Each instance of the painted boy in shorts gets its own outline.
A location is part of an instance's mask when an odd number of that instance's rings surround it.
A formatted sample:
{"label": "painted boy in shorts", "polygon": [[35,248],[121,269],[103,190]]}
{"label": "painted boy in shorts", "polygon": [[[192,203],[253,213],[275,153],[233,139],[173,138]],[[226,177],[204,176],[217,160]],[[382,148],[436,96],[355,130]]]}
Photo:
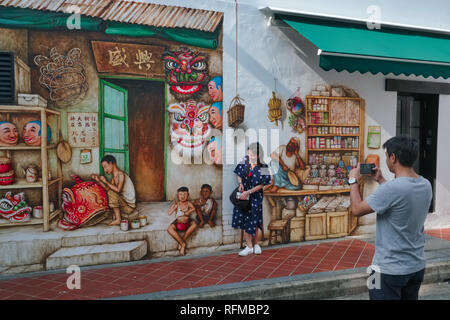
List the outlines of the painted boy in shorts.
{"label": "painted boy in shorts", "polygon": [[[189,191],[187,187],[180,187],[177,191],[177,197],[178,201],[171,206],[168,213],[169,216],[176,212],[176,218],[174,222],[170,224],[167,230],[170,235],[178,242],[178,249],[181,255],[185,255],[186,243],[187,238],[190,236],[197,227],[196,222],[190,218],[190,214],[195,211],[195,207],[188,199],[189,195]],[[182,238],[179,233],[179,232],[186,232]]]}
{"label": "painted boy in shorts", "polygon": [[214,218],[217,210],[217,202],[211,197],[212,191],[212,187],[208,184],[203,184],[200,192],[201,198],[195,201],[194,204],[196,208],[197,216],[197,221],[201,229],[207,222],[211,228],[215,226],[214,222]]}

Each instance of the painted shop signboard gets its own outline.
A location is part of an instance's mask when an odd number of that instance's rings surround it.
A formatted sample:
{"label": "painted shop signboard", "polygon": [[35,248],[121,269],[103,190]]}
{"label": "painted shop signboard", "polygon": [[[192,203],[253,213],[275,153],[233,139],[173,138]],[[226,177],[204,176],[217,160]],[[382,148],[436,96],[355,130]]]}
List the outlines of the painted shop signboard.
{"label": "painted shop signboard", "polygon": [[86,112],[84,113],[68,113],[68,130],[69,144],[73,147],[88,147],[90,148],[99,146],[98,135],[98,113],[92,112]]}
{"label": "painted shop signboard", "polygon": [[118,73],[140,75],[155,78],[164,78],[164,70],[163,65],[160,61],[164,51],[164,47],[155,46],[149,45],[133,44],[113,42],[91,41],[93,51],[98,73]]}

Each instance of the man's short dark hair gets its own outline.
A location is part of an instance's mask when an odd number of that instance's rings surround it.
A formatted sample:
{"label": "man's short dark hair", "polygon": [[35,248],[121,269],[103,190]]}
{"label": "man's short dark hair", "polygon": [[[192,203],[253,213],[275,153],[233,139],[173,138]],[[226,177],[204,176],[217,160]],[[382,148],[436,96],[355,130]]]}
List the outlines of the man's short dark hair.
{"label": "man's short dark hair", "polygon": [[209,189],[210,192],[212,192],[212,187],[208,184],[204,184],[201,186],[201,190],[202,189],[206,188]]}
{"label": "man's short dark hair", "polygon": [[383,149],[385,149],[389,157],[394,153],[396,157],[401,165],[407,167],[412,167],[414,163],[418,156],[419,150],[418,142],[415,138],[408,136],[395,136],[386,141],[383,145]]}
{"label": "man's short dark hair", "polygon": [[177,192],[189,192],[189,189],[187,187],[183,186],[179,188],[178,187]]}
{"label": "man's short dark hair", "polygon": [[101,159],[101,163],[104,162],[115,164],[117,163],[115,157],[111,155],[106,155]]}

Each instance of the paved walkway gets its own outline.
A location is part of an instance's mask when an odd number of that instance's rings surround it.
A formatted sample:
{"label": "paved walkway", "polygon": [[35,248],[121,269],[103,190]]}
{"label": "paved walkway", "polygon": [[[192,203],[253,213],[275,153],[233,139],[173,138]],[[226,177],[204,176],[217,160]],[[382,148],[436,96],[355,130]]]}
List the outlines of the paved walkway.
{"label": "paved walkway", "polygon": [[[0,299],[10,300],[21,299],[96,299],[128,296],[191,288],[196,288],[291,276],[314,273],[353,269],[369,266],[374,253],[374,246],[370,242],[356,239],[333,240],[310,244],[304,242],[269,248],[264,247],[261,255],[250,255],[246,257],[239,257],[236,252],[196,257],[163,258],[150,261],[142,261],[114,266],[101,266],[81,268],[81,290],[69,290],[65,284],[69,275],[62,271],[23,275],[4,278],[0,282]],[[428,235],[450,240],[450,229],[426,231]]]}

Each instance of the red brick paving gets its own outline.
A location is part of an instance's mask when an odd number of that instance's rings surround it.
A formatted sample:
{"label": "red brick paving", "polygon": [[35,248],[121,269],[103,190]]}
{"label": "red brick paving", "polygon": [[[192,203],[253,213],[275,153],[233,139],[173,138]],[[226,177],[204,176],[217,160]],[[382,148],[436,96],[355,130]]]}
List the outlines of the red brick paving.
{"label": "red brick paving", "polygon": [[368,243],[354,239],[340,241],[270,249],[265,247],[261,255],[250,255],[246,257],[239,257],[236,253],[205,257],[135,265],[81,271],[81,290],[69,290],[66,285],[68,274],[62,273],[23,278],[18,278],[0,281],[0,299],[6,300],[21,299],[59,299],[94,299],[132,295],[164,291],[218,285],[311,273],[365,267],[369,266],[374,253],[374,246]]}
{"label": "red brick paving", "polygon": [[431,236],[439,238],[450,241],[450,228],[446,228],[442,229],[443,228],[439,229],[426,230],[425,233]]}

